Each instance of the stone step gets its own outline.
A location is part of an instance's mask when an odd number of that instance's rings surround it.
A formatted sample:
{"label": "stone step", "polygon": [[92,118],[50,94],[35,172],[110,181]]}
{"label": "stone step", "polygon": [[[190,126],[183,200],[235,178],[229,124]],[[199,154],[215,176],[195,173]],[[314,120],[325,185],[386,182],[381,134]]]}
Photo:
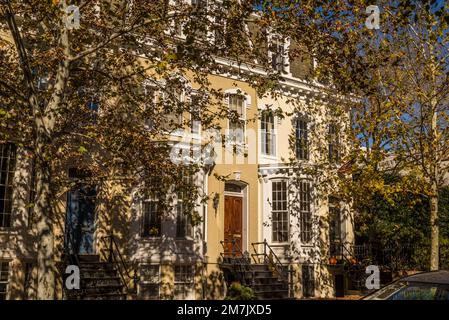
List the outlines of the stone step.
{"label": "stone step", "polygon": [[94,294],[98,295],[105,294],[122,294],[123,292],[123,286],[121,285],[108,286],[84,287],[81,284],[81,288],[78,290],[67,290],[67,295],[84,296],[90,294]]}
{"label": "stone step", "polygon": [[118,273],[115,269],[109,270],[101,270],[95,269],[89,268],[91,269],[80,269],[80,274],[81,278],[105,278],[118,277]]}
{"label": "stone step", "polygon": [[121,282],[121,278],[119,277],[85,277],[81,276],[81,287],[87,287],[104,286],[108,286],[122,285]]}
{"label": "stone step", "polygon": [[254,292],[256,297],[256,299],[261,300],[280,299],[287,299],[288,297],[288,290],[272,290],[274,291],[260,292]]}
{"label": "stone step", "polygon": [[280,283],[276,284],[256,284],[252,285],[253,290],[256,292],[266,292],[279,291],[283,291],[287,290],[288,292],[288,285],[283,283]]}
{"label": "stone step", "polygon": [[79,266],[80,270],[88,269],[105,270],[114,270],[114,265],[113,263],[105,262],[80,262]]}
{"label": "stone step", "polygon": [[100,256],[98,255],[80,255],[78,256],[78,260],[80,263],[87,262],[91,262],[95,263],[96,262],[100,262]]}
{"label": "stone step", "polygon": [[257,277],[253,278],[245,278],[252,281],[256,284],[273,284],[284,283],[279,278],[275,277]]}
{"label": "stone step", "polygon": [[90,293],[71,299],[72,300],[126,300],[127,295],[122,293],[109,293],[101,294]]}

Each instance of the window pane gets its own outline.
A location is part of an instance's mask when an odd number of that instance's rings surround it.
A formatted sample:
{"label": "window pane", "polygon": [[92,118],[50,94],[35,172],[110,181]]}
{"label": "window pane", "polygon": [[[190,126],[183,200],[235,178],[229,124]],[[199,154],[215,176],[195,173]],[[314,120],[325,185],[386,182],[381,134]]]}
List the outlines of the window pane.
{"label": "window pane", "polygon": [[157,201],[145,201],[143,204],[143,223],[142,236],[146,237],[150,236],[151,237],[157,237],[161,236],[161,215],[158,211],[158,206]]}
{"label": "window pane", "polygon": [[299,197],[300,195],[300,238],[303,243],[309,243],[312,239],[312,224],[311,201],[311,196],[310,183],[303,180],[300,184]]}
{"label": "window pane", "polygon": [[308,125],[307,121],[300,119],[296,121],[296,157],[301,160],[307,160],[309,156],[308,145]]}
{"label": "window pane", "polygon": [[0,262],[0,300],[4,300],[6,299],[7,289],[9,278],[9,263],[7,262]]}
{"label": "window pane", "polygon": [[175,265],[175,274],[174,278],[175,290],[175,299],[188,299],[193,291],[194,279],[194,271],[192,265]]}
{"label": "window pane", "polygon": [[303,292],[303,296],[306,297],[312,297],[316,294],[314,293],[315,289],[314,268],[315,267],[308,265],[303,265],[302,268],[302,272]]}
{"label": "window pane", "polygon": [[338,162],[340,160],[340,156],[339,145],[340,144],[337,127],[334,123],[329,125],[328,136],[329,143],[328,145],[329,161],[332,163]]}
{"label": "window pane", "polygon": [[287,209],[287,185],[286,181],[273,181],[272,184],[272,242],[284,242],[288,241],[289,225],[289,215]]}
{"label": "window pane", "polygon": [[263,111],[261,119],[261,143],[262,153],[268,155],[275,155],[275,147],[274,124],[274,117],[269,111]]}
{"label": "window pane", "polygon": [[16,159],[16,147],[12,144],[9,143],[5,144],[1,144],[0,147],[0,227],[11,227],[12,198],[13,190],[12,186],[14,173],[15,169]]}

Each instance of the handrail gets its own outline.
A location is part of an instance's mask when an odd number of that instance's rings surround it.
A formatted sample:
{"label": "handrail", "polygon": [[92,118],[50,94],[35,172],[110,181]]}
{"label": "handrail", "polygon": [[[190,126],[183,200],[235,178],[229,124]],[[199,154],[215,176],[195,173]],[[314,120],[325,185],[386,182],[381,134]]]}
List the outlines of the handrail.
{"label": "handrail", "polygon": [[[117,243],[112,232],[111,235],[105,236],[101,239],[108,248],[109,255],[107,256],[103,253],[104,257],[108,262],[113,263],[118,266],[117,270],[122,280],[128,294],[136,293],[136,285],[137,281],[136,276],[136,271],[134,271],[133,277],[128,269],[128,266],[123,257],[120,251]],[[129,280],[133,280],[133,287],[131,291],[128,284]],[[125,275],[128,279],[125,279]],[[117,256],[115,255],[117,251]],[[124,271],[123,273],[122,268]]]}
{"label": "handrail", "polygon": [[[241,262],[243,259],[244,263],[238,263],[239,267],[246,269],[242,272],[241,270],[237,271],[238,272],[243,273],[250,272],[251,276],[251,282],[255,281],[254,280],[254,271],[253,271],[251,266],[250,261],[248,261],[247,255],[244,254],[239,246],[235,240],[235,239],[230,240],[225,240],[219,241],[223,248],[224,253],[223,251],[221,254],[222,258],[226,258],[227,249],[225,245],[227,244],[231,244],[232,248],[231,253],[232,253],[231,257],[233,258],[232,263],[235,269],[236,261],[237,261]],[[243,280],[246,285],[246,278],[244,275]],[[241,259],[237,260],[234,258],[238,257]]]}
{"label": "handrail", "polygon": [[[265,238],[263,242],[256,242],[252,243],[253,248],[255,252],[254,256],[258,256],[263,255],[266,262],[271,263],[273,264],[278,274],[281,276],[282,280],[286,281],[288,284],[289,280],[289,278],[285,279],[284,271],[284,267],[285,267],[280,260],[266,240]],[[257,245],[261,245],[263,244],[264,246],[264,252],[259,254],[255,247]],[[277,261],[270,261],[270,255],[271,253],[271,257],[275,259]],[[269,254],[267,254],[267,249],[269,250]]]}

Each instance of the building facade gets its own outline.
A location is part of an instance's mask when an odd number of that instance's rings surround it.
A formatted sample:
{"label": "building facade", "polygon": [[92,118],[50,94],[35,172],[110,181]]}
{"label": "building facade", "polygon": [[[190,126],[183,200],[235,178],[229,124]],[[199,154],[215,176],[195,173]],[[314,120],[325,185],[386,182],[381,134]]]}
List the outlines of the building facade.
{"label": "building facade", "polygon": [[[60,266],[68,265],[67,257],[98,257],[99,261],[108,261],[115,241],[115,249],[121,257],[121,280],[129,290],[128,298],[145,299],[223,299],[230,283],[222,268],[230,250],[238,252],[238,257],[247,256],[253,265],[270,263],[287,268],[289,281],[288,296],[298,298],[332,298],[347,287],[347,280],[328,266],[334,244],[351,244],[353,240],[352,217],[346,206],[320,188],[321,176],[336,174],[336,170],[327,169],[314,175],[312,170],[323,163],[334,162],[333,169],[338,168],[344,142],[338,140],[335,126],[348,126],[346,117],[334,119],[327,110],[336,102],[325,94],[321,84],[306,79],[307,71],[313,66],[312,62],[289,61],[288,43],[283,43],[279,51],[269,53],[276,68],[282,68],[283,75],[274,97],[271,93],[261,96],[240,74],[241,70],[229,60],[217,58],[223,72],[209,75],[211,89],[224,91],[223,105],[237,113],[239,120],[220,119],[221,133],[226,139],[202,141],[201,123],[172,136],[174,147],[188,132],[192,145],[206,143],[212,144],[215,156],[211,165],[206,166],[192,178],[200,191],[209,200],[196,203],[201,220],[193,226],[183,213],[183,199],[174,189],[171,204],[173,209],[161,215],[157,199],[142,195],[131,187],[114,182],[113,175],[95,187],[75,183],[76,187],[61,194],[54,226],[56,259]],[[0,146],[0,299],[35,299],[37,291],[37,246],[31,202],[33,195],[33,162],[24,149],[12,142]],[[64,298],[63,268],[58,270],[55,285],[57,299]],[[82,180],[83,175],[74,168],[66,168],[66,179]],[[244,72],[264,73],[257,66]],[[194,80],[186,79],[191,87],[195,87]],[[283,110],[283,117],[275,110]],[[268,249],[271,253],[260,257]]]}

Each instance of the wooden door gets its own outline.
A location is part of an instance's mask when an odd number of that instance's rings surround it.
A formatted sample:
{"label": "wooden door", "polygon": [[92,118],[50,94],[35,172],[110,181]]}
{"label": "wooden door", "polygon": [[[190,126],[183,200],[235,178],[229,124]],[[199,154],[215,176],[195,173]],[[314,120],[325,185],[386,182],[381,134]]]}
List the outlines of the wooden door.
{"label": "wooden door", "polygon": [[232,254],[232,246],[231,241],[234,240],[237,247],[241,250],[243,250],[242,245],[243,232],[242,227],[243,223],[242,214],[243,216],[242,209],[243,209],[242,202],[242,197],[229,196],[225,196],[225,204],[224,227],[224,239],[227,244],[226,254]]}

